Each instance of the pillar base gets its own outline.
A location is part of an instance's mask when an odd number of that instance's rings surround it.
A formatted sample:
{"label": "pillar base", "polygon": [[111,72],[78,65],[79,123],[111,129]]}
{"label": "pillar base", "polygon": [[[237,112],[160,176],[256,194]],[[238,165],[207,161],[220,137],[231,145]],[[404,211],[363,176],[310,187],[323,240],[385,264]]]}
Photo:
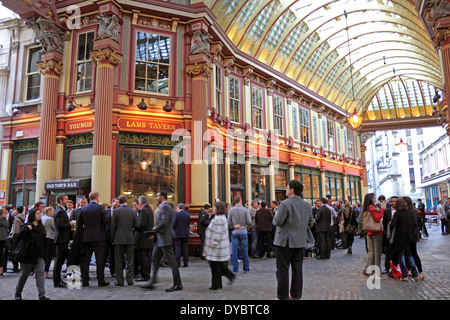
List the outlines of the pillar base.
{"label": "pillar base", "polygon": [[36,187],[35,202],[39,201],[41,196],[45,193],[45,182],[48,181],[55,180],[56,176],[56,170],[55,172],[56,164],[56,160],[38,160],[37,163]]}
{"label": "pillar base", "polygon": [[99,192],[99,203],[110,203],[111,189],[111,177],[112,173],[111,166],[111,156],[101,155],[94,155],[92,158],[92,178],[91,191],[95,191]]}

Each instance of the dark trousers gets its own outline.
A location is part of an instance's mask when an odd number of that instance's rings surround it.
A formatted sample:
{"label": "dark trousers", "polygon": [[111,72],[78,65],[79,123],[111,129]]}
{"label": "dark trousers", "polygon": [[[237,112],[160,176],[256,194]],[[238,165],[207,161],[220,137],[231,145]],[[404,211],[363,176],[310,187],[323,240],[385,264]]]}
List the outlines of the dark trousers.
{"label": "dark trousers", "polygon": [[146,280],[150,280],[151,260],[152,250],[150,249],[138,249],[139,260],[140,266],[141,277]]}
{"label": "dark trousers", "polygon": [[83,284],[89,284],[89,269],[91,258],[93,253],[95,253],[97,279],[99,284],[105,281],[104,279],[105,259],[105,241],[98,241],[94,242],[83,242],[84,250],[84,255],[82,259],[81,268],[81,275]]}
{"label": "dark trousers", "polygon": [[125,256],[126,262],[126,279],[128,284],[130,285],[133,283],[134,271],[134,244],[128,244],[130,245],[122,244],[114,244],[115,256],[115,264],[116,278],[119,285],[124,285],[123,267],[124,265],[123,260]]}
{"label": "dark trousers", "polygon": [[319,256],[323,258],[329,258],[330,256],[331,241],[330,232],[328,231],[320,231],[316,233],[318,237],[317,241],[319,249]]}
{"label": "dark trousers", "polygon": [[226,261],[208,261],[211,271],[212,279],[212,283],[211,288],[216,290],[218,289],[222,289],[222,276],[228,277],[227,278],[231,281],[233,280],[235,276],[232,272],[227,266],[228,262]]}
{"label": "dark trousers", "polygon": [[[302,271],[303,261],[303,254],[304,248],[293,248],[276,246],[276,265],[277,269],[276,273],[277,283],[277,298],[281,300],[289,299],[289,293],[292,298],[298,299],[302,298],[303,277]],[[291,267],[292,272],[291,277],[291,284],[289,290],[289,267]]]}
{"label": "dark trousers", "polygon": [[175,252],[176,260],[179,267],[181,263],[181,255],[183,255],[183,261],[185,266],[189,265],[188,264],[188,242],[189,238],[177,238],[175,241]]}
{"label": "dark trousers", "polygon": [[50,266],[53,256],[54,251],[54,247],[55,247],[53,239],[47,238],[45,240],[46,249],[45,256],[45,266],[44,271],[47,272],[49,271]]}
{"label": "dark trousers", "polygon": [[108,263],[111,276],[113,276],[115,273],[115,268],[114,251],[114,247],[110,241],[105,241],[105,266],[107,261]]}
{"label": "dark trousers", "polygon": [[394,244],[389,243],[389,239],[387,239],[385,249],[385,269],[388,270],[390,269],[390,261],[392,261],[394,266],[397,266],[398,264],[398,260],[396,252],[395,254]]}
{"label": "dark trousers", "polygon": [[65,262],[66,258],[67,260],[69,250],[68,249],[68,242],[57,244],[56,245],[56,254],[54,266],[53,271],[53,280],[54,284],[60,283],[62,279],[61,276],[62,267]]}
{"label": "dark trousers", "polygon": [[173,246],[161,246],[155,245],[152,254],[152,258],[151,277],[150,282],[154,283],[158,282],[156,280],[157,272],[159,268],[159,264],[162,257],[165,256],[168,264],[172,271],[173,281],[173,285],[182,285],[179,271],[174,252]]}
{"label": "dark trousers", "polygon": [[[261,259],[264,255],[264,252],[267,252],[267,258],[269,258],[272,250],[272,238],[271,240],[272,233],[271,231],[267,232],[263,231],[258,231],[258,246],[259,256]],[[266,249],[266,250],[263,249],[267,248]]]}

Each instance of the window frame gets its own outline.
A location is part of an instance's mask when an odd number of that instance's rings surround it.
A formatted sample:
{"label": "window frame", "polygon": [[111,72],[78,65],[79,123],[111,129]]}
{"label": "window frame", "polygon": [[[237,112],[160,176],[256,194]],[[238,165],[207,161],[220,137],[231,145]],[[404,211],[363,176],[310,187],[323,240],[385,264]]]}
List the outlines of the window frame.
{"label": "window frame", "polygon": [[[80,36],[85,35],[86,35],[86,39],[87,41],[87,36],[90,32],[94,34],[93,39],[94,42],[96,35],[96,30],[94,29],[86,29],[81,31],[76,34],[77,40],[76,46],[74,46],[74,48],[76,57],[74,60],[74,93],[77,94],[89,93],[93,91],[95,86],[94,77],[96,68],[91,59],[83,60],[78,60],[78,53],[80,41]],[[92,67],[91,82],[91,88],[92,89],[79,91],[78,88],[78,66],[82,64],[89,64],[87,63],[91,63]]]}
{"label": "window frame", "polygon": [[[273,125],[274,130],[278,130],[278,134],[276,135],[282,136],[286,135],[285,134],[285,121],[284,123],[285,115],[285,103],[284,99],[281,95],[273,94],[273,115],[274,127]],[[282,113],[281,115],[277,114],[275,110],[276,110],[276,102],[274,101],[278,100],[278,98],[281,104],[279,107]],[[277,119],[281,125],[281,131],[280,129],[276,127]]]}
{"label": "window frame", "polygon": [[[334,121],[330,119],[327,118],[326,121],[327,134],[327,138],[328,150],[331,152],[336,152],[336,126]],[[330,130],[330,123],[332,126],[332,130]],[[330,141],[334,142],[333,143],[333,145],[331,145]]]}
{"label": "window frame", "polygon": [[223,115],[224,113],[224,106],[223,99],[224,93],[223,95],[224,89],[224,76],[222,67],[220,66],[216,63],[214,63],[214,95],[214,103],[216,110],[216,111],[219,115]]}
{"label": "window frame", "polygon": [[[251,112],[252,128],[260,130],[264,130],[265,128],[265,116],[264,112],[265,108],[264,109],[265,103],[265,99],[264,88],[254,83],[251,83],[251,88],[250,86],[251,92]],[[253,90],[256,89],[260,92],[261,96],[261,106],[258,106],[254,104],[254,94]],[[261,123],[261,127],[256,127],[255,124],[255,115],[254,110],[255,108],[259,110],[260,110]]]}
{"label": "window frame", "polygon": [[[31,50],[38,49],[42,50],[42,46],[30,46],[26,48],[26,53],[25,68],[24,72],[25,82],[23,98],[24,103],[36,101],[38,101],[42,99],[42,78],[39,73],[36,66],[36,71],[34,72],[29,72],[29,68],[31,55],[30,54]],[[38,75],[40,76],[39,85],[39,97],[32,99],[28,99],[28,91],[29,77],[33,75]],[[40,61],[42,57],[42,55],[40,51],[38,51],[41,57],[36,62]]]}
{"label": "window frame", "polygon": [[[301,106],[299,106],[300,119],[300,141],[303,143],[301,144],[310,145],[312,144],[311,137],[311,115],[310,110]],[[305,126],[302,122],[304,112],[308,115],[307,119],[309,120],[305,122],[309,126]],[[303,139],[303,128],[307,128],[307,136],[308,140],[307,141]]]}
{"label": "window frame", "polygon": [[[228,80],[229,84],[229,97],[230,101],[229,104],[229,109],[230,121],[233,123],[239,124],[243,121],[240,120],[242,119],[241,112],[242,111],[241,102],[242,93],[241,86],[241,80],[238,76],[230,75]],[[236,113],[238,117],[238,121],[236,121],[231,117],[232,111],[231,113],[232,107],[234,101],[237,105],[237,111]],[[231,81],[235,81],[234,86],[234,88],[237,88],[239,97],[239,100],[238,98],[237,100],[235,96],[232,96],[231,89],[231,84],[230,86]]]}
{"label": "window frame", "polygon": [[[132,52],[130,62],[131,67],[130,70],[130,77],[129,88],[130,92],[141,95],[141,94],[148,95],[153,95],[157,96],[168,97],[173,95],[175,76],[176,69],[175,52],[177,51],[176,46],[175,35],[171,33],[149,28],[139,27],[134,27],[132,33]],[[170,39],[169,59],[168,68],[168,93],[155,92],[151,91],[141,90],[135,88],[136,76],[136,68],[137,56],[136,52],[137,48],[137,36],[139,32],[161,36],[166,37]],[[140,60],[141,62],[148,63],[148,61]]]}

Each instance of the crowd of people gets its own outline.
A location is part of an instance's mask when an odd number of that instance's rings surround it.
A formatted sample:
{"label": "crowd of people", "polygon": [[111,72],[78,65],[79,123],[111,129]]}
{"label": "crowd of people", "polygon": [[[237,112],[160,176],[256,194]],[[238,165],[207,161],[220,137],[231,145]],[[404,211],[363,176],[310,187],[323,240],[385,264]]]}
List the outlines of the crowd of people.
{"label": "crowd of people", "polygon": [[[157,193],[157,208],[150,207],[148,197],[143,195],[133,201],[133,207],[128,206],[128,198],[125,194],[111,200],[111,205],[99,204],[99,192],[92,192],[75,205],[66,194],[58,194],[56,209],[38,201],[25,216],[23,207],[12,208],[3,207],[0,212],[0,275],[7,271],[7,261],[12,261],[12,272],[21,272],[15,291],[15,298],[20,301],[23,288],[30,273],[34,273],[39,299],[47,299],[44,279],[53,279],[54,288],[68,287],[67,278],[73,270],[68,267],[79,266],[82,287],[90,286],[89,268],[93,263],[96,267],[96,279],[100,288],[111,284],[105,280],[105,271],[108,266],[112,277],[116,278],[115,286],[133,285],[135,281],[141,288],[151,290],[155,287],[157,271],[161,265],[167,265],[172,270],[173,284],[166,292],[183,290],[179,268],[189,266],[188,240],[193,232],[199,235],[201,242],[197,255],[208,261],[211,271],[211,290],[222,290],[222,276],[233,282],[238,271],[240,260],[244,272],[250,272],[250,259],[269,259],[275,257],[278,299],[300,299],[302,294],[302,261],[311,257],[330,260],[332,249],[347,249],[347,254],[351,255],[355,236],[365,238],[367,257],[363,275],[385,279],[389,276],[404,281],[424,279],[421,261],[417,251],[417,242],[428,237],[425,221],[425,207],[419,198],[417,209],[410,198],[393,196],[387,202],[384,196],[375,197],[373,193],[366,194],[362,204],[352,204],[346,201],[332,201],[330,197],[316,200],[313,206],[301,198],[303,185],[293,179],[286,188],[286,200],[267,202],[254,199],[248,208],[239,195],[235,197],[232,204],[221,202],[205,205],[198,215],[197,225],[192,230],[190,213],[182,202],[175,207],[167,201],[167,192],[162,190]],[[450,198],[444,206],[441,201],[438,210],[443,235],[448,233]],[[381,265],[382,253],[385,254],[384,269]],[[293,274],[289,289],[289,268]],[[53,260],[53,276],[48,275]],[[231,270],[227,267],[231,260]]]}

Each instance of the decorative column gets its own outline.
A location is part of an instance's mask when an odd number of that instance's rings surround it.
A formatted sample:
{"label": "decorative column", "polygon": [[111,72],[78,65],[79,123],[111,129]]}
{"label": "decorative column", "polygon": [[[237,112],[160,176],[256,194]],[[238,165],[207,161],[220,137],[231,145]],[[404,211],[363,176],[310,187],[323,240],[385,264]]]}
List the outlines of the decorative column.
{"label": "decorative column", "polygon": [[366,165],[366,149],[367,151],[366,143],[369,139],[375,135],[375,133],[373,132],[366,132],[360,134],[360,143],[361,159],[362,165],[364,169],[362,170],[361,171],[361,200],[363,200],[364,195],[368,193],[369,193],[368,186],[368,181]]}
{"label": "decorative column", "polygon": [[208,105],[207,93],[208,95],[208,80],[212,72],[209,61],[205,55],[196,55],[191,58],[196,62],[186,67],[186,73],[192,77],[192,120],[191,143],[191,201],[190,208],[199,208],[209,201],[208,174],[208,158],[204,159],[204,150],[208,147],[208,143],[204,138],[207,129]]}
{"label": "decorative column", "polygon": [[53,52],[47,52],[42,55],[42,61],[37,63],[37,68],[40,74],[43,75],[43,91],[42,100],[41,119],[39,131],[39,141],[37,167],[36,186],[36,195],[35,200],[38,201],[41,196],[45,193],[45,182],[56,179],[56,130],[57,124],[55,112],[58,104],[58,93],[60,76],[62,71],[62,53],[51,51]]}
{"label": "decorative column", "polygon": [[92,174],[91,190],[99,192],[99,201],[109,203],[111,194],[112,156],[112,147],[113,129],[112,125],[113,107],[113,97],[114,69],[122,60],[122,55],[113,49],[118,44],[110,39],[94,41],[94,49],[90,54],[92,60],[96,66],[95,116],[94,122],[93,143]]}
{"label": "decorative column", "polygon": [[2,153],[1,157],[0,180],[0,191],[4,191],[4,197],[2,200],[0,197],[0,201],[4,201],[3,205],[7,204],[12,203],[12,200],[9,193],[11,184],[11,170],[13,150],[14,142],[12,141],[2,141],[1,146]]}

